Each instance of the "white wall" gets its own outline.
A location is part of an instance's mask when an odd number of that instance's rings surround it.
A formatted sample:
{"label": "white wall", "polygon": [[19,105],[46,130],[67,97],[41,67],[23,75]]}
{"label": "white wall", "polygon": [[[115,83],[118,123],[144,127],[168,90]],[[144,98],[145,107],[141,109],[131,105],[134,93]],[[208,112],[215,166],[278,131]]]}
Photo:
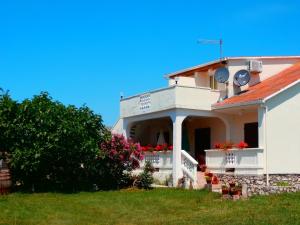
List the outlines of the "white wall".
{"label": "white wall", "polygon": [[[177,84],[181,86],[196,87],[196,82],[195,77],[177,77]],[[169,79],[169,86],[172,86],[176,84],[175,79]]]}
{"label": "white wall", "polygon": [[213,145],[218,142],[223,144],[226,140],[226,129],[225,125],[221,119],[215,118],[203,117],[205,118],[198,117],[194,117],[190,119],[186,119],[186,124],[188,131],[189,137],[189,141],[191,149],[190,149],[193,156],[194,156],[195,150],[195,129],[200,128],[210,128],[211,130],[211,148],[213,148]]}
{"label": "white wall", "polygon": [[269,173],[300,173],[300,93],[300,85],[299,83],[268,101],[267,104],[269,111],[266,118],[267,126],[267,154],[268,169]]}
{"label": "white wall", "polygon": [[232,117],[232,120],[230,124],[231,126],[231,141],[236,144],[242,141],[244,141],[244,124],[247,123],[257,122],[258,120],[258,115],[256,111],[254,112],[243,112],[241,111],[239,115],[236,115]]}

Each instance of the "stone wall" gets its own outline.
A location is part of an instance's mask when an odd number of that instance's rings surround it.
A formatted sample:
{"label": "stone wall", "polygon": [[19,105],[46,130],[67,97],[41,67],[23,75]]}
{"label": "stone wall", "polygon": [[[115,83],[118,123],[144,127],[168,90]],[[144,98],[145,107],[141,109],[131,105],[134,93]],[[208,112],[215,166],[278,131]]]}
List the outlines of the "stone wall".
{"label": "stone wall", "polygon": [[227,185],[231,182],[236,182],[243,185],[247,185],[248,196],[257,195],[266,195],[279,193],[290,192],[295,192],[300,191],[300,174],[285,174],[287,175],[279,174],[275,174],[269,175],[269,186],[267,186],[266,179],[266,175],[257,176],[239,175],[217,174],[218,179],[219,178],[222,185],[224,184]]}

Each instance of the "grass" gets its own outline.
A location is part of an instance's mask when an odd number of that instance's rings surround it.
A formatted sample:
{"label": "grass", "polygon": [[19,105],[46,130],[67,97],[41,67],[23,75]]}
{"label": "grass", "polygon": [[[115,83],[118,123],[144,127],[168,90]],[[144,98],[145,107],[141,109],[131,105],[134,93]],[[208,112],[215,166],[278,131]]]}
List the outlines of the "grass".
{"label": "grass", "polygon": [[182,225],[187,224],[257,224],[261,225],[266,224],[288,224],[295,225],[300,224],[300,193],[276,195],[261,197],[254,197],[248,200],[236,202],[221,200],[219,195],[202,191],[193,191],[170,189],[156,189],[151,191],[130,190],[90,193],[66,194],[49,193],[35,194],[25,194],[17,193],[6,196],[0,196],[0,224],[36,224],[41,225],[62,224],[66,225],[71,224],[129,224],[178,224]]}

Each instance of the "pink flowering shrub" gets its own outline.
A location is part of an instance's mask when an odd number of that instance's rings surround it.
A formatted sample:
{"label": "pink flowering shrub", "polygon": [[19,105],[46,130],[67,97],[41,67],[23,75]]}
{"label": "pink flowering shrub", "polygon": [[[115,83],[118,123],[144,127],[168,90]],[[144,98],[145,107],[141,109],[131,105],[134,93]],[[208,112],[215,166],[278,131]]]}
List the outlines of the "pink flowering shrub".
{"label": "pink flowering shrub", "polygon": [[121,165],[124,169],[125,170],[130,171],[139,167],[139,161],[143,159],[143,154],[142,149],[139,143],[135,143],[130,140],[126,140],[124,136],[115,134],[110,138],[112,139],[102,143],[101,144],[100,148],[103,153],[114,162]]}
{"label": "pink flowering shrub", "polygon": [[97,165],[95,171],[97,174],[97,181],[95,181],[100,189],[117,189],[131,185],[132,179],[131,171],[138,168],[140,165],[139,161],[143,159],[143,152],[140,144],[134,142],[130,140],[125,139],[124,135],[119,135],[113,134],[110,140],[105,141],[100,144],[100,155],[97,160]]}

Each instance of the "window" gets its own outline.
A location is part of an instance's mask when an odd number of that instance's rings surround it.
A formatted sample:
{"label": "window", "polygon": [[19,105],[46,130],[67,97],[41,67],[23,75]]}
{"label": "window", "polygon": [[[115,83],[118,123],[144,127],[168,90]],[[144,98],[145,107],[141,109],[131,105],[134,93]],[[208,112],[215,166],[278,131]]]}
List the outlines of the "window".
{"label": "window", "polygon": [[210,78],[210,88],[215,90],[218,89],[218,84],[216,80],[215,80],[213,75],[211,75]]}
{"label": "window", "polygon": [[249,146],[249,148],[257,148],[258,146],[258,123],[256,122],[252,123],[248,123],[244,124],[244,140]]}

